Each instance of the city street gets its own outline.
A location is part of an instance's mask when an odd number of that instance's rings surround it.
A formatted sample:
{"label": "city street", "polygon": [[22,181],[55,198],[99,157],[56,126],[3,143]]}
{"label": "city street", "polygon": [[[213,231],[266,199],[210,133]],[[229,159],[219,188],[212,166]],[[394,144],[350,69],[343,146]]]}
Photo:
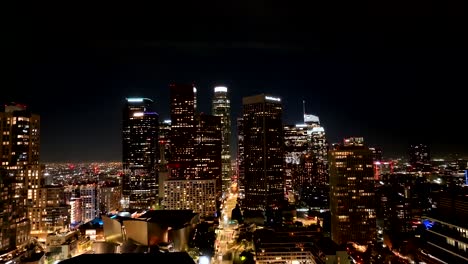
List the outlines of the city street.
{"label": "city street", "polygon": [[217,238],[215,244],[215,255],[212,263],[225,264],[231,264],[233,261],[233,246],[235,246],[235,239],[238,234],[238,223],[235,221],[231,221],[231,214],[236,205],[238,196],[237,193],[230,193],[224,203],[220,220],[219,226],[216,232],[217,234]]}

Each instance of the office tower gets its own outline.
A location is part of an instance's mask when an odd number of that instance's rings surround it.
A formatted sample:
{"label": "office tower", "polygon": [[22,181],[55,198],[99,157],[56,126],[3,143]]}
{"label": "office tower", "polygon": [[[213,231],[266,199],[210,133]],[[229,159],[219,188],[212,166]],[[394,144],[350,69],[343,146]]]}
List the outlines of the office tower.
{"label": "office tower", "polygon": [[170,169],[170,178],[174,179],[193,178],[194,174],[194,165],[193,158],[195,154],[195,140],[196,136],[195,117],[195,96],[194,92],[195,88],[193,85],[179,84],[170,84],[170,104],[171,126],[170,134],[171,147],[170,149],[171,157],[168,165]]}
{"label": "office tower", "polygon": [[275,209],[282,205],[285,200],[284,195],[283,154],[283,132],[281,99],[276,97],[262,94],[243,98],[243,123],[244,145],[245,192],[245,198],[243,204],[244,208],[251,210],[271,208]]}
{"label": "office tower", "polygon": [[193,179],[206,179],[204,180],[212,179],[216,181],[216,187],[218,195],[221,195],[222,189],[222,172],[221,174],[222,160],[221,156],[222,150],[222,142],[221,119],[220,117],[201,113],[196,115],[196,136],[194,149],[195,149],[194,161],[195,167],[195,174]]}
{"label": "office tower", "polygon": [[70,223],[70,219],[69,214],[70,206],[66,205],[65,201],[64,188],[61,186],[45,186],[40,189],[38,195],[38,202],[41,213],[41,217],[39,220],[38,228],[37,229],[43,232],[53,232],[59,230],[64,230],[68,228]]}
{"label": "office tower", "polygon": [[170,139],[171,125],[171,120],[165,120],[162,122],[160,122],[159,129],[159,192],[160,194],[159,199],[160,203],[164,198],[164,183],[169,177],[169,170],[168,165],[171,158],[171,143]]}
{"label": "office tower", "polygon": [[295,199],[294,196],[297,196],[297,190],[306,184],[310,184],[310,182],[306,179],[304,171],[304,161],[309,149],[309,146],[307,130],[307,126],[302,124],[295,125],[285,125],[283,129],[284,133],[284,153],[285,165],[284,169],[285,175],[285,189],[288,195],[290,202]]}
{"label": "office tower", "polygon": [[424,144],[411,144],[409,148],[409,162],[412,167],[416,170],[421,170],[423,169],[425,164],[429,164],[430,162],[430,151],[428,146]]}
{"label": "office tower", "polygon": [[212,103],[212,115],[221,117],[222,144],[222,181],[224,190],[230,186],[232,173],[231,170],[231,153],[230,149],[231,129],[230,101],[227,95],[228,91],[227,87],[222,86],[214,87],[214,95]]}
{"label": "office tower", "polygon": [[417,200],[422,200],[422,197],[418,196],[418,189],[424,189],[418,181],[418,179],[409,174],[385,174],[384,179],[380,179],[380,183],[376,190],[376,200],[380,202],[377,208],[377,219],[383,219],[383,226],[386,233],[388,233],[391,240],[400,235],[413,231],[413,220],[418,218],[421,216],[422,208],[418,204]]}
{"label": "office tower", "polygon": [[[190,193],[196,192],[197,184],[192,184],[196,180],[213,180],[216,195],[213,197],[203,192],[207,189],[201,188],[199,195],[206,195],[206,199],[211,200],[204,205],[212,204],[216,204],[216,198],[220,196],[221,192],[221,157],[222,147],[221,118],[217,116],[208,115],[195,112],[195,90],[193,85],[176,84],[170,85],[171,111],[171,126],[169,135],[170,145],[170,159],[168,165],[170,171],[168,180],[164,181],[164,186],[173,186],[174,184],[188,188],[185,192]],[[172,203],[173,195],[167,192],[167,188],[164,188],[164,205],[168,208]],[[198,198],[192,195],[183,199],[190,201],[194,204],[198,203]],[[199,206],[194,210],[198,213],[205,209]]]}
{"label": "office tower", "polygon": [[125,106],[123,110],[123,163],[124,175],[122,189],[123,202],[122,207],[125,209],[137,210],[148,209],[155,205],[158,201],[158,148],[158,114],[150,109],[153,100],[146,98],[127,98]]}
{"label": "office tower", "polygon": [[159,163],[160,173],[161,171],[162,170],[167,170],[167,165],[170,159],[171,159],[170,150],[170,146],[171,148],[170,142],[171,120],[165,120],[162,122],[160,122],[159,127],[159,136],[158,134],[159,142]]}
{"label": "office tower", "polygon": [[237,121],[237,161],[236,159],[237,167],[237,180],[239,196],[240,199],[243,199],[245,194],[245,175],[244,154],[244,143],[243,118],[238,116]]}
{"label": "office tower", "polygon": [[304,123],[307,128],[307,133],[309,137],[309,149],[308,151],[309,155],[306,160],[306,166],[308,169],[308,177],[314,185],[327,186],[329,182],[328,165],[328,143],[326,139],[325,128],[321,126],[319,117],[315,115],[310,114],[306,114],[305,100],[303,102],[303,109]]}
{"label": "office tower", "polygon": [[0,130],[2,137],[0,148],[0,153],[2,153],[0,170],[2,170],[2,183],[6,189],[1,191],[7,195],[1,197],[1,204],[8,205],[8,209],[2,210],[0,219],[2,228],[2,239],[0,248],[6,249],[10,249],[29,241],[31,226],[39,228],[39,223],[41,216],[41,210],[37,209],[38,192],[42,184],[42,174],[39,162],[40,132],[40,116],[30,112],[25,105],[12,103],[6,105],[0,115]]}
{"label": "office tower", "polygon": [[332,239],[338,244],[345,243],[350,241],[362,244],[366,244],[376,238],[376,205],[374,188],[373,167],[373,160],[372,151],[365,147],[362,138],[346,138],[342,146],[337,146],[335,150],[330,151],[330,191],[331,231]]}

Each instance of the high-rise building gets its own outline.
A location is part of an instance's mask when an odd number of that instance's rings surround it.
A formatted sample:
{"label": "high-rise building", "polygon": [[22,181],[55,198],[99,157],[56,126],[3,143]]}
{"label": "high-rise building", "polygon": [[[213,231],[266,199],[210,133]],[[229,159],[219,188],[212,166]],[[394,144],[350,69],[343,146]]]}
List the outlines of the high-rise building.
{"label": "high-rise building", "polygon": [[64,230],[68,228],[70,223],[70,206],[66,205],[65,201],[64,188],[61,186],[45,186],[40,189],[38,197],[39,206],[42,212],[42,217],[40,218],[39,229],[43,231],[52,232],[59,230]]}
{"label": "high-rise building", "polygon": [[237,121],[237,161],[236,159],[237,167],[237,181],[239,197],[241,199],[243,199],[245,194],[245,175],[244,154],[244,139],[243,122],[243,118],[238,116]]}
{"label": "high-rise building", "polygon": [[253,96],[243,98],[243,123],[244,145],[245,192],[245,198],[243,202],[243,207],[250,210],[264,210],[268,208],[274,209],[280,207],[284,201],[283,149],[283,135],[282,112],[282,106],[280,98],[262,94]]}
{"label": "high-rise building", "polygon": [[364,146],[362,138],[349,138],[344,140],[344,144],[336,147],[334,150],[330,151],[330,200],[331,222],[331,231],[332,239],[338,244],[349,242],[354,242],[362,244],[366,244],[376,238],[376,206],[374,186],[373,167],[373,158],[372,151],[368,148]]}
{"label": "high-rise building", "polygon": [[309,143],[306,125],[299,124],[297,125],[285,125],[283,129],[284,133],[284,151],[285,165],[284,169],[285,175],[285,188],[290,201],[295,200],[295,196],[297,196],[297,191],[300,186],[304,186],[304,184],[309,184],[305,177],[304,162],[309,150]]}
{"label": "high-rise building", "polygon": [[42,174],[39,162],[40,132],[40,116],[30,112],[25,105],[17,104],[6,104],[3,110],[0,114],[0,130],[1,136],[0,153],[2,154],[0,167],[2,180],[1,181],[6,189],[2,189],[2,193],[7,194],[0,197],[1,204],[8,205],[8,208],[0,213],[0,222],[2,237],[0,248],[5,249],[10,249],[29,241],[31,226],[39,228],[39,224],[41,216],[41,211],[37,207],[38,194],[42,184]]}
{"label": "high-rise building", "polygon": [[218,86],[214,88],[214,96],[212,102],[212,115],[221,117],[222,147],[222,151],[221,155],[222,159],[222,181],[224,190],[230,186],[232,173],[231,170],[231,152],[230,148],[231,132],[231,124],[230,105],[230,101],[228,97],[228,88],[223,86]]}
{"label": "high-rise building", "polygon": [[221,171],[222,163],[221,155],[222,151],[222,142],[221,119],[220,117],[201,113],[196,115],[196,133],[194,162],[195,166],[195,175],[192,179],[203,179],[207,180],[212,179],[216,181],[216,187],[218,195],[221,195],[222,187],[222,175]]}
{"label": "high-rise building", "polygon": [[195,154],[195,140],[196,136],[195,115],[195,92],[196,88],[192,85],[182,84],[170,84],[170,104],[171,128],[169,136],[171,143],[170,151],[171,155],[169,162],[170,174],[170,179],[177,179],[192,178],[194,174],[194,163],[193,158]]}
{"label": "high-rise building", "polygon": [[[185,193],[189,194],[195,192],[198,187],[190,182],[197,180],[212,180],[216,196],[210,196],[207,194],[206,199],[216,206],[216,198],[221,196],[221,158],[222,146],[221,117],[195,112],[196,96],[196,90],[193,85],[179,84],[174,84],[170,86],[171,110],[171,123],[169,135],[170,144],[169,175],[168,179],[164,182],[164,186],[172,186],[177,183],[186,187]],[[164,204],[166,208],[175,208],[173,207],[167,207],[172,204],[173,195],[166,195],[166,188],[164,188],[165,193],[164,200]],[[191,195],[182,198],[195,204],[199,202],[195,196]],[[197,207],[193,209],[198,213],[202,213],[203,208]],[[203,195],[203,192],[196,195]]]}
{"label": "high-rise building", "polygon": [[133,209],[137,210],[150,208],[156,204],[158,200],[158,146],[158,113],[151,111],[151,107],[153,100],[146,98],[127,98],[123,113],[123,163],[124,175],[122,187],[123,202],[122,207],[125,209]]}
{"label": "high-rise building", "polygon": [[121,186],[114,184],[101,183],[98,188],[98,201],[99,215],[97,216],[104,214],[115,211],[119,211],[120,207],[121,193],[122,193],[121,188]]}

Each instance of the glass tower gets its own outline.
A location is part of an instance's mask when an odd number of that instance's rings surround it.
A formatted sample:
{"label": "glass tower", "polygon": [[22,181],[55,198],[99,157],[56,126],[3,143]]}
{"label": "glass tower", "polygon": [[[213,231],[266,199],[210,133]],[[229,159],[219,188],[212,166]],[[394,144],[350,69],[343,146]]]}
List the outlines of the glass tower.
{"label": "glass tower", "polygon": [[284,195],[283,154],[283,137],[282,108],[281,99],[276,97],[262,94],[243,98],[243,129],[244,161],[243,161],[245,173],[245,198],[243,202],[243,207],[250,210],[264,210],[268,208],[276,209],[282,205],[285,200]]}
{"label": "glass tower", "polygon": [[133,210],[143,210],[151,208],[158,200],[158,160],[159,156],[158,147],[158,123],[159,115],[149,108],[153,104],[153,100],[146,98],[127,98],[125,106],[123,110],[123,162],[124,176],[122,188],[123,200],[122,208]]}
{"label": "glass tower", "polygon": [[228,91],[227,87],[222,86],[218,86],[214,88],[214,95],[212,103],[212,114],[221,118],[222,145],[222,151],[221,155],[222,163],[222,179],[223,189],[225,190],[230,187],[231,177],[231,153],[230,149],[231,129],[230,102],[227,95]]}

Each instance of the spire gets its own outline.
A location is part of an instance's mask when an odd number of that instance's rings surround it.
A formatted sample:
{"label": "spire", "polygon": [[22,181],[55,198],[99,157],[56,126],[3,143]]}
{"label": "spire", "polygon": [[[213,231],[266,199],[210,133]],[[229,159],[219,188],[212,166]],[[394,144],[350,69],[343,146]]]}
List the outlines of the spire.
{"label": "spire", "polygon": [[305,100],[303,100],[303,113],[304,121],[305,123],[305,118],[306,114],[305,109]]}

